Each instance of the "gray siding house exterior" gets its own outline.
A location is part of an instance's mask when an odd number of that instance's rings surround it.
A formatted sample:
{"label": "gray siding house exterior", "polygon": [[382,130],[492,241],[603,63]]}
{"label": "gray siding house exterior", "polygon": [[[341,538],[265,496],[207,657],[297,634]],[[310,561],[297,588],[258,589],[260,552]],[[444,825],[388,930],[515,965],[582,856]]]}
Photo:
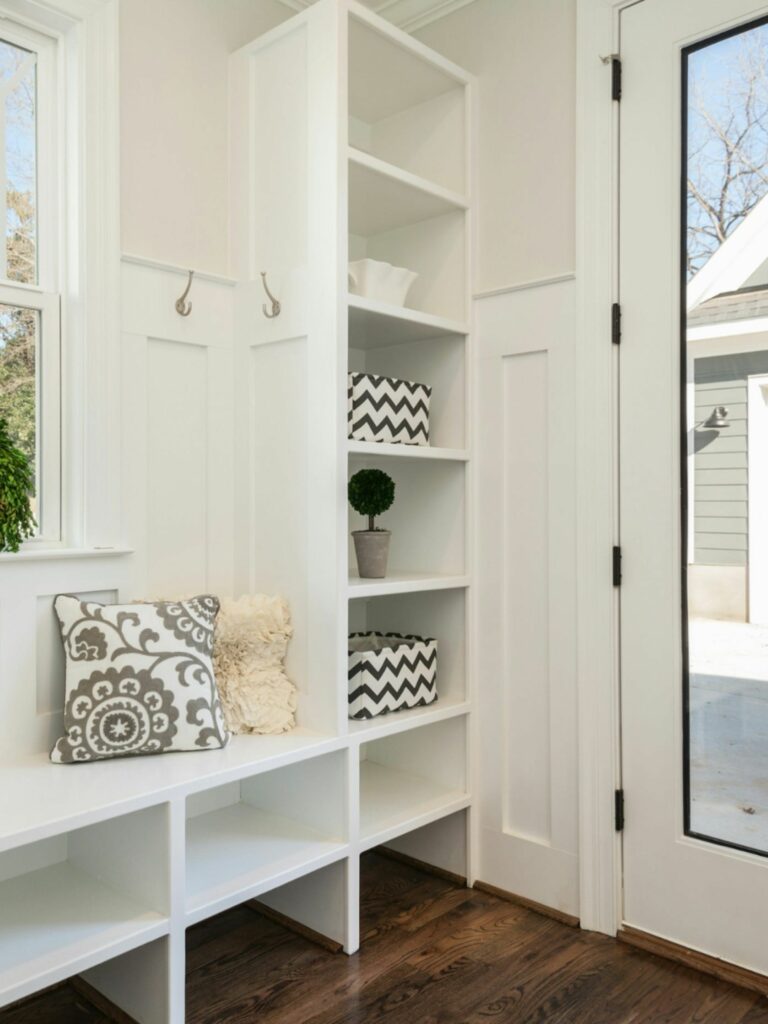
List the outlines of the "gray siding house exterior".
{"label": "gray siding house exterior", "polygon": [[[768,352],[750,352],[695,359],[694,367],[695,404],[694,459],[694,559],[695,564],[747,566],[748,562],[748,485],[747,378],[752,375],[768,375]],[[717,405],[727,407],[729,426],[719,429],[708,428],[705,423]]]}

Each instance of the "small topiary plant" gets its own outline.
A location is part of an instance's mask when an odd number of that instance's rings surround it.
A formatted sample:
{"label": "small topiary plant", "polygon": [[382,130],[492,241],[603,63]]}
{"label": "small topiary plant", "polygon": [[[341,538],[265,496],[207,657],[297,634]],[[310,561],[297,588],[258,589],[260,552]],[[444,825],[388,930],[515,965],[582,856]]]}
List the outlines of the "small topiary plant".
{"label": "small topiary plant", "polygon": [[6,420],[0,417],[0,551],[18,552],[21,542],[35,533],[36,523],[30,506],[30,497],[34,488],[34,478],[27,456],[15,446],[10,436]]}
{"label": "small topiary plant", "polygon": [[368,531],[377,531],[374,520],[392,506],[395,496],[395,483],[389,475],[379,469],[361,469],[353,475],[349,482],[348,489],[348,499],[352,508],[360,514],[368,517]]}

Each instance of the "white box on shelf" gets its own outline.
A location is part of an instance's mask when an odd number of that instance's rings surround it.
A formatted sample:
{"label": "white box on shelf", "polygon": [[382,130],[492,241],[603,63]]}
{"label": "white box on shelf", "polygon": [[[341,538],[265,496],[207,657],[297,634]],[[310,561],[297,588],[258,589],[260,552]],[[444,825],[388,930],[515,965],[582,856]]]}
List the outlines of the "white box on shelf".
{"label": "white box on shelf", "polygon": [[363,372],[350,372],[348,376],[348,437],[353,440],[373,442],[400,443],[412,445],[429,445],[429,411],[432,388],[423,384]]}
{"label": "white box on shelf", "polygon": [[391,712],[432,704],[437,700],[437,643],[435,639],[395,633],[364,632],[349,634],[348,654],[349,717],[353,719],[368,719]]}

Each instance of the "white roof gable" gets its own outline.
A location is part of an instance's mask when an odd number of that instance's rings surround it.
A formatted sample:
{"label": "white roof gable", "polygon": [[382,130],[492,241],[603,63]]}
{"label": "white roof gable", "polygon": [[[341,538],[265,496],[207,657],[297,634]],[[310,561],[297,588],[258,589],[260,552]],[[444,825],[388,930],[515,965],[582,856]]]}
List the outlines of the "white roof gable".
{"label": "white roof gable", "polygon": [[687,292],[687,307],[689,311],[714,296],[736,291],[747,285],[758,285],[768,283],[768,195],[756,205],[752,211],[689,282]]}

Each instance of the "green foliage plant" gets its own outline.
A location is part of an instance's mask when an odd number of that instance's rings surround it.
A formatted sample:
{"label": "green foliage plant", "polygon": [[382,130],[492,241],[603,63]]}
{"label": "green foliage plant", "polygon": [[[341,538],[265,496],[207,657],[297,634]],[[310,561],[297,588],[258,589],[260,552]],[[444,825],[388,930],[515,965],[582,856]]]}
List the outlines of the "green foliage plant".
{"label": "green foliage plant", "polygon": [[395,483],[389,475],[381,470],[375,469],[361,469],[354,474],[348,483],[348,495],[349,503],[355,511],[368,518],[368,531],[376,531],[375,517],[381,515],[391,507],[395,498]]}
{"label": "green foliage plant", "polygon": [[16,447],[11,438],[7,422],[4,418],[0,418],[0,552],[4,551],[17,552],[23,540],[35,534],[36,523],[31,509],[30,498],[34,488],[34,480],[29,460],[22,450]]}

